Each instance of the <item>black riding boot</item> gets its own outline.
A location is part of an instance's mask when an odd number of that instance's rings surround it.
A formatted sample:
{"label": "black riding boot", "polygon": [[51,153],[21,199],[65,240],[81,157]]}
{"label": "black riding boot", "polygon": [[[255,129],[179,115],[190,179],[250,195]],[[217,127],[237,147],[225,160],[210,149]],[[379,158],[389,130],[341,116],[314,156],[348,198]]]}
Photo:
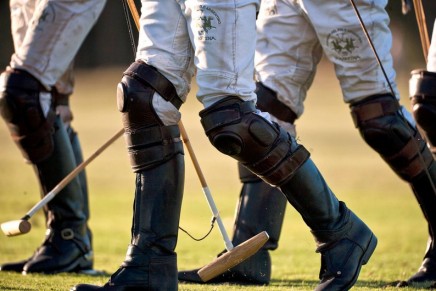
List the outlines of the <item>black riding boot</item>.
{"label": "black riding boot", "polygon": [[[435,187],[436,179],[436,166],[434,162],[428,168],[428,173],[422,173],[411,181],[411,185],[422,211],[428,223],[429,237],[426,252],[422,263],[417,273],[410,277],[405,285],[412,283],[432,282],[436,282],[436,212],[434,207],[436,204],[436,191]],[[411,97],[411,101],[413,108],[413,114],[423,133],[429,147],[434,157],[436,156],[436,129],[435,125],[436,115],[436,73],[423,70],[414,70],[411,74],[410,87]]]}
{"label": "black riding boot", "polygon": [[[278,247],[278,243],[284,218],[285,210],[287,202],[286,198],[279,189],[271,186],[263,181],[240,164],[238,162],[240,179],[243,184],[240,195],[239,202],[236,209],[236,213],[232,243],[236,246],[251,238],[262,231],[266,231],[269,236],[268,242],[256,253],[241,263],[222,274],[205,283],[233,282],[239,284],[243,284],[264,285],[269,284],[271,276],[271,261],[269,250],[274,250]],[[197,273],[199,269],[185,271],[180,271],[178,275],[180,281],[200,283],[204,283]],[[225,254],[225,250],[217,256]]]}
{"label": "black riding boot", "polygon": [[349,290],[357,280],[362,265],[366,264],[374,251],[377,243],[377,239],[372,232],[353,212],[349,210],[343,202],[339,202],[326,183],[311,159],[307,159],[296,172],[292,178],[280,187],[291,203],[302,216],[314,236],[317,243],[317,252],[321,253],[320,283],[315,290]]}
{"label": "black riding boot", "polygon": [[[23,267],[23,273],[47,273],[74,272],[93,269],[93,256],[90,239],[87,230],[87,218],[84,208],[83,194],[79,180],[76,178],[71,181],[53,200],[48,203],[45,210],[47,214],[47,227],[46,238],[42,245],[26,263]],[[66,176],[75,168],[76,163],[68,136],[64,126],[59,117],[55,121],[54,127],[55,129],[53,136],[55,146],[53,154],[47,159],[41,162],[35,164],[44,193],[48,193]]]}
{"label": "black riding boot", "polygon": [[430,282],[432,283],[436,282],[436,212],[434,208],[436,204],[435,186],[432,181],[436,181],[436,164],[434,161],[428,169],[428,173],[424,172],[410,182],[416,198],[425,217],[428,223],[428,227],[429,235],[427,247],[422,264],[416,273],[407,280],[407,284],[402,283],[401,285],[406,285],[416,283]]}
{"label": "black riding boot", "polygon": [[276,124],[268,122],[257,114],[253,102],[245,102],[233,96],[229,96],[200,112],[202,124],[211,143],[220,151],[235,158],[251,171],[270,184],[279,186],[289,201],[300,214],[313,233],[317,243],[317,251],[321,253],[321,260],[320,283],[315,290],[349,290],[357,280],[362,265],[366,264],[376,247],[377,239],[369,228],[342,203],[338,201],[325,182],[322,176],[310,158],[310,153],[302,146],[297,144],[296,140]]}
{"label": "black riding boot", "polygon": [[117,271],[111,277],[108,283],[101,287],[84,284],[77,285],[72,290],[82,291],[89,290],[177,290],[177,260],[175,250],[177,240],[179,221],[183,192],[184,164],[182,155],[177,155],[172,159],[150,170],[138,172],[137,176],[132,229],[132,240],[127,252],[125,260]]}
{"label": "black riding boot", "polygon": [[[61,264],[58,271],[56,265],[50,266],[46,271],[44,266],[41,266],[43,273],[53,273],[66,271],[81,272],[87,273],[91,271],[93,266],[92,241],[92,233],[87,225],[87,237],[83,239],[86,251],[84,255],[74,259],[68,259],[69,255],[60,255],[66,257],[62,260],[66,262]],[[83,172],[78,175],[78,179],[80,182],[80,190],[77,184],[77,179],[73,180],[70,185],[66,187],[63,191],[74,191],[83,195],[81,199],[78,200],[78,203],[83,202],[82,210],[87,222],[89,219],[89,204],[86,177],[85,173]],[[22,272],[25,265],[29,262],[35,259],[37,255],[41,256],[40,251],[48,247],[40,247],[31,258],[16,262],[6,263],[0,266],[0,271],[7,271]],[[83,161],[82,153],[79,141],[76,133],[68,126],[67,131],[74,155],[75,159],[75,167]],[[43,195],[53,187],[60,181],[60,176],[54,176],[46,175],[45,184],[41,184]],[[67,173],[73,169],[68,162],[64,162],[60,164],[54,164],[60,159],[50,158],[53,163],[53,168],[58,169],[65,166],[65,170],[61,170],[62,173]],[[63,136],[62,138],[54,138],[55,148],[62,147],[65,141]],[[49,211],[49,207],[45,207],[44,210],[48,226]],[[33,266],[26,272],[39,272],[39,267]],[[61,152],[57,151],[57,153],[61,155],[68,152],[67,148]],[[64,193],[59,193],[59,199],[62,199]],[[36,172],[38,175],[38,167],[35,167]],[[47,232],[52,232],[49,228]],[[70,153],[65,156],[69,157]],[[55,252],[52,256],[56,256]],[[70,267],[76,265],[78,267]],[[42,177],[40,182],[43,182]],[[68,161],[67,157],[65,161]],[[48,180],[53,179],[53,181]]]}
{"label": "black riding boot", "polygon": [[[88,185],[86,171],[84,168],[77,176],[79,180],[81,187],[83,198],[83,211],[86,217],[86,221],[89,222],[90,216],[89,198]],[[84,161],[80,141],[77,133],[71,126],[67,126],[67,131],[71,144],[75,158],[76,166],[81,164]],[[93,237],[92,236],[92,232],[87,222],[87,231],[92,248]]]}

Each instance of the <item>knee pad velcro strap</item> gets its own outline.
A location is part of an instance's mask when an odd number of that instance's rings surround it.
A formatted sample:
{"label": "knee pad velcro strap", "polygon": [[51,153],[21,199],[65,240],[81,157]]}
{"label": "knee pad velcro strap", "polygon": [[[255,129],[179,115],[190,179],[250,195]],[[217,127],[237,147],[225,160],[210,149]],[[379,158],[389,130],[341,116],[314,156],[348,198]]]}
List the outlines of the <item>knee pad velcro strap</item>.
{"label": "knee pad velcro strap", "polygon": [[416,128],[413,128],[401,114],[398,101],[391,95],[382,95],[375,98],[360,102],[351,106],[351,111],[356,124],[363,138],[371,148],[375,150],[402,179],[409,181],[425,170],[430,164],[433,159],[425,143],[420,136]]}
{"label": "knee pad velcro strap", "polygon": [[153,168],[172,158],[178,154],[183,154],[183,145],[181,141],[179,129],[177,125],[171,126],[154,126],[135,131],[126,132],[125,135],[128,151],[132,168],[134,172],[137,172]]}
{"label": "knee pad velcro strap", "polygon": [[436,155],[436,129],[434,122],[436,119],[436,73],[423,70],[414,70],[411,74],[410,84],[409,88],[410,92],[410,97],[412,105],[412,111],[415,119],[422,129],[434,155]]}
{"label": "knee pad velcro strap", "polygon": [[[157,71],[157,69],[144,63],[145,62],[137,61],[130,65],[128,69],[124,72],[124,76],[128,76],[136,80],[147,87],[151,87],[163,97],[166,101],[170,102],[178,109],[180,108],[183,102],[178,95],[174,86],[167,78]],[[120,111],[123,112],[128,103],[127,104],[128,99],[118,99],[118,106]]]}
{"label": "knee pad velcro strap", "polygon": [[351,114],[356,128],[358,128],[364,123],[370,120],[381,117],[389,115],[396,114],[400,110],[400,106],[397,100],[393,96],[389,95],[381,95],[376,98],[361,102],[351,105]]}
{"label": "knee pad velcro strap", "polygon": [[200,112],[201,120],[203,126],[210,141],[218,150],[227,155],[231,156],[240,162],[251,171],[260,177],[265,181],[275,186],[281,185],[286,181],[290,179],[293,175],[309,156],[308,152],[302,147],[297,145],[288,134],[275,123],[271,123],[255,113],[256,109],[253,103],[249,102],[245,102],[236,97],[229,97]]}
{"label": "knee pad velcro strap", "polygon": [[171,83],[152,67],[140,62],[134,62],[127,70],[118,86],[117,95],[119,109],[122,113],[122,118],[124,126],[128,151],[133,171],[136,172],[153,168],[163,163],[179,153],[183,154],[183,146],[181,142],[179,129],[177,125],[165,126],[160,119],[153,106],[153,97],[155,92],[158,92],[164,99],[172,102],[177,95],[174,88]]}
{"label": "knee pad velcro strap", "polygon": [[274,91],[269,88],[265,86],[259,81],[256,85],[256,89],[255,93],[257,94],[257,107],[262,111],[267,112],[271,114],[283,122],[287,122],[293,124],[297,118],[297,116],[290,108],[280,101],[278,100],[277,95]]}
{"label": "knee pad velcro strap", "polygon": [[428,97],[436,97],[436,72],[431,72],[424,70],[421,69],[417,70],[413,70],[411,73],[411,77],[409,83],[409,91],[411,98],[418,98],[424,101]]}
{"label": "knee pad velcro strap", "polygon": [[53,138],[55,114],[53,109],[50,108],[46,117],[43,113],[40,102],[40,93],[45,90],[39,82],[31,75],[23,71],[14,70],[5,72],[1,75],[0,86],[0,112],[8,127],[12,137],[26,159],[33,163],[38,163],[48,158],[53,152],[54,147]]}
{"label": "knee pad velcro strap", "polygon": [[239,178],[242,183],[251,183],[260,182],[261,180],[258,176],[254,174],[243,165],[241,165],[243,164],[239,162],[237,163],[238,167]]}

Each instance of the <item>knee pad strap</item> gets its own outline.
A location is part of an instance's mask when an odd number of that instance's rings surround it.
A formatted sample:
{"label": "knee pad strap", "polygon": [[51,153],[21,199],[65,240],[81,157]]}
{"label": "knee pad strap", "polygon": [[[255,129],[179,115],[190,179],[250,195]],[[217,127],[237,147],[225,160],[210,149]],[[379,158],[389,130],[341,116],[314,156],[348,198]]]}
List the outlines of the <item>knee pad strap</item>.
{"label": "knee pad strap", "polygon": [[388,95],[380,95],[380,96],[363,102],[359,102],[351,106],[351,114],[356,128],[358,128],[364,123],[372,119],[394,114],[400,110],[400,106],[398,102],[392,96]]}
{"label": "knee pad strap", "polygon": [[261,181],[261,180],[258,176],[254,174],[243,165],[239,162],[237,163],[238,167],[239,178],[242,183],[252,183]]}
{"label": "knee pad strap", "polygon": [[249,102],[244,102],[240,99],[236,97],[229,97],[200,112],[201,120],[202,124],[211,143],[220,151],[225,154],[233,157],[265,181],[276,186],[287,182],[310,155],[302,146],[297,145],[295,141],[282,129],[274,123],[271,123],[255,113],[256,109],[253,103]]}
{"label": "knee pad strap", "polygon": [[421,173],[429,166],[433,159],[425,143],[420,136],[416,128],[413,128],[404,117],[400,116],[400,106],[397,100],[391,95],[379,95],[359,103],[351,105],[351,111],[354,120],[363,138],[389,165],[402,179],[409,181]]}
{"label": "knee pad strap", "polygon": [[409,88],[410,92],[410,97],[412,105],[412,112],[416,121],[421,128],[430,146],[432,152],[436,157],[436,129],[434,123],[436,119],[436,73],[423,70],[414,70],[411,74],[410,84]]}
{"label": "knee pad strap", "polygon": [[[157,69],[141,61],[137,61],[132,63],[128,69],[124,73],[125,76],[129,76],[135,79],[141,83],[146,86],[150,86],[163,97],[166,101],[170,102],[178,109],[180,108],[183,102],[178,95],[174,86],[167,78],[157,71]],[[119,108],[122,112],[124,111]]]}
{"label": "knee pad strap", "polygon": [[279,120],[293,124],[297,118],[297,115],[285,104],[278,100],[277,95],[274,91],[269,88],[265,86],[260,82],[256,82],[256,89],[255,93],[257,94],[257,106],[261,111],[270,113]]}
{"label": "knee pad strap", "polygon": [[421,100],[425,100],[427,96],[428,97],[436,97],[436,72],[431,72],[424,70],[420,69],[418,70],[413,70],[411,73],[411,78],[409,82],[409,86],[410,94],[411,98],[417,98]]}
{"label": "knee pad strap", "polygon": [[177,154],[183,154],[183,146],[181,142],[179,129],[177,125],[165,126],[155,111],[152,104],[154,93],[157,92],[166,100],[170,102],[175,106],[180,107],[181,102],[176,93],[174,86],[162,75],[154,68],[144,63],[138,62],[134,62],[126,71],[117,89],[118,108],[123,113],[122,117],[125,131],[125,137],[133,171],[137,172],[155,167],[170,159]]}
{"label": "knee pad strap", "polygon": [[172,158],[177,154],[183,154],[183,145],[181,141],[179,129],[177,125],[171,126],[156,126],[142,129],[134,132],[130,132],[125,135],[129,155],[133,171],[136,172],[153,168]]}

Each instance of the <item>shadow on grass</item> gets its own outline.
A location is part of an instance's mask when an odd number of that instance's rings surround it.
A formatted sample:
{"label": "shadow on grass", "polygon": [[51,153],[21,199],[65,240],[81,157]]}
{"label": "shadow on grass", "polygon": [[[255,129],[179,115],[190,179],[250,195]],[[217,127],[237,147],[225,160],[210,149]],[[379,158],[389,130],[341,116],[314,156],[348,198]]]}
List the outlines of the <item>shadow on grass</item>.
{"label": "shadow on grass", "polygon": [[[412,290],[436,290],[435,288],[429,288],[431,283],[427,284],[417,284],[408,286],[404,285],[401,287],[397,287],[398,283],[405,282],[400,280],[396,281],[376,281],[362,280],[358,280],[352,288],[366,288],[376,290]],[[314,280],[297,280],[295,279],[291,280],[283,279],[285,280],[276,279],[272,279],[268,286],[275,287],[283,287],[292,288],[296,290],[302,289],[315,288],[320,281]]]}

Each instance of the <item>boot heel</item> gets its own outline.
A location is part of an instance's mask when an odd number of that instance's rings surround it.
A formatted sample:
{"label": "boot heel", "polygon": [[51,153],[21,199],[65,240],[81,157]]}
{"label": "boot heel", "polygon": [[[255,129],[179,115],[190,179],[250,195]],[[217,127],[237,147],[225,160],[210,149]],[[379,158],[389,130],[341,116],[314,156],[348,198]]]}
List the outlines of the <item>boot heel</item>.
{"label": "boot heel", "polygon": [[375,235],[373,234],[372,234],[369,242],[367,246],[366,252],[365,252],[363,257],[362,260],[362,265],[364,265],[368,262],[374,251],[377,245],[377,239]]}

